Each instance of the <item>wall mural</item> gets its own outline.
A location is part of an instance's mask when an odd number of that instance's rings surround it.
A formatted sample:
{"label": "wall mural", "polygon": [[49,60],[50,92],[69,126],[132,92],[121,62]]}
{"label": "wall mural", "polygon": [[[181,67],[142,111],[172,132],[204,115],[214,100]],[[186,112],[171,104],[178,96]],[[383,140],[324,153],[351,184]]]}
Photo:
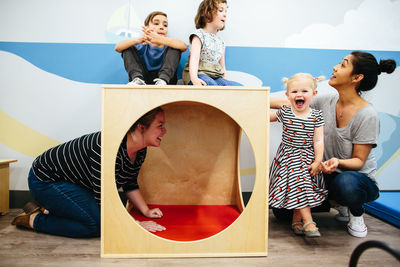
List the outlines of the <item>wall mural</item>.
{"label": "wall mural", "polygon": [[[101,84],[126,84],[128,80],[120,54],[114,51],[114,45],[121,40],[138,36],[145,17],[153,10],[162,10],[168,14],[170,25],[169,35],[186,41],[194,26],[193,20],[199,0],[181,1],[151,1],[144,6],[140,1],[90,1],[84,4],[66,1],[59,6],[48,0],[35,1],[35,5],[25,0],[0,2],[0,21],[5,27],[0,28],[0,157],[18,159],[11,169],[10,190],[28,190],[26,178],[31,164],[35,157],[48,148],[60,143],[101,128]],[[378,0],[339,1],[339,5],[309,1],[312,9],[292,1],[240,1],[230,0],[226,30],[220,33],[226,43],[226,62],[229,79],[248,86],[271,86],[271,96],[283,96],[282,77],[288,77],[297,72],[308,72],[315,76],[324,75],[329,79],[334,65],[353,50],[362,50],[370,52],[378,59],[393,58],[400,64],[400,1]],[[400,108],[397,101],[400,97],[400,72],[398,68],[392,75],[381,74],[376,88],[364,96],[377,108],[381,122],[381,132],[378,147],[374,150],[378,163],[378,182],[382,190],[400,190],[400,181],[395,177],[400,171]],[[254,161],[245,153],[251,153],[250,144],[244,143],[241,164],[244,191],[252,189],[251,177],[254,177]],[[270,152],[272,158],[280,141],[280,125],[271,125]],[[319,86],[319,94],[336,92],[324,81]],[[254,12],[254,19],[243,22],[242,12]],[[92,21],[87,21],[86,14],[90,7],[92,14],[97,14]],[[188,57],[188,51],[182,55],[180,66],[181,70]],[[60,7],[65,11],[65,15],[55,14]],[[38,11],[44,18],[38,20]],[[62,16],[70,16],[67,21]]]}

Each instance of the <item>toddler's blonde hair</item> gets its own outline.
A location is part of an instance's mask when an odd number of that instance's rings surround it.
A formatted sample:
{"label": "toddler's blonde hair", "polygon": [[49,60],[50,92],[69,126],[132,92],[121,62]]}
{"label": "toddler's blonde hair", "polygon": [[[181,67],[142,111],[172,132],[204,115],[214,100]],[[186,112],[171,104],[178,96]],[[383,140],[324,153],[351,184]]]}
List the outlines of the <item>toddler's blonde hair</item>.
{"label": "toddler's blonde hair", "polygon": [[288,78],[284,77],[282,80],[284,84],[286,89],[287,89],[288,84],[296,80],[305,79],[309,80],[311,83],[311,88],[315,91],[317,87],[317,82],[319,82],[325,79],[325,77],[324,76],[320,76],[316,78],[314,78],[311,74],[305,73],[297,73]]}

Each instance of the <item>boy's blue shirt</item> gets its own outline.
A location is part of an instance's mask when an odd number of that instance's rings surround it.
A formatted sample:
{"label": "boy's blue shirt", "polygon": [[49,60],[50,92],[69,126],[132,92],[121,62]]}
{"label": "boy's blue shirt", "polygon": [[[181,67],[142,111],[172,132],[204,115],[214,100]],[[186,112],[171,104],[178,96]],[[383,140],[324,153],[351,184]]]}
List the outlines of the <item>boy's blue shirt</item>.
{"label": "boy's blue shirt", "polygon": [[166,46],[160,47],[156,46],[152,46],[151,44],[142,45],[144,44],[136,44],[135,46],[138,51],[140,56],[143,61],[143,63],[147,69],[148,71],[152,71],[159,70],[161,67]]}

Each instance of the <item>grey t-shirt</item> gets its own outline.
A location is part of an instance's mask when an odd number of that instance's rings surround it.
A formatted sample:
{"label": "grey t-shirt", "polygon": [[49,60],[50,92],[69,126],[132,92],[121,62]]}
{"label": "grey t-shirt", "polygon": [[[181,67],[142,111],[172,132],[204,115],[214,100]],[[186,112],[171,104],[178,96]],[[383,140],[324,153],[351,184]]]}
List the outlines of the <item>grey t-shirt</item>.
{"label": "grey t-shirt", "polygon": [[[322,110],[325,123],[324,132],[324,161],[334,157],[341,159],[348,159],[352,157],[353,148],[353,144],[370,144],[373,148],[377,145],[380,126],[379,123],[379,118],[377,113],[371,104],[366,105],[357,112],[344,128],[337,128],[336,121],[336,106],[339,96],[337,95],[322,95],[315,98],[311,103],[311,107],[317,109]],[[377,166],[373,151],[371,151],[364,165],[359,172],[364,173],[372,179],[375,180],[376,170]],[[337,171],[340,172],[344,171],[338,168]]]}

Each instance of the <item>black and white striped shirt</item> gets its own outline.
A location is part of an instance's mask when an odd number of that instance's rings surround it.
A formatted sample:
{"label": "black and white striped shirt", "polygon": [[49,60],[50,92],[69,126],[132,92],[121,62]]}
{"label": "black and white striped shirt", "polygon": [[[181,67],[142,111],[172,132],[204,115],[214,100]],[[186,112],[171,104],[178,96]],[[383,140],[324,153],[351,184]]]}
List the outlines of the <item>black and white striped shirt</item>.
{"label": "black and white striped shirt", "polygon": [[[32,169],[35,175],[39,180],[44,181],[48,180],[55,181],[66,181],[86,188],[92,192],[97,202],[100,203],[101,181],[101,131],[96,133],[88,134],[57,146],[46,151],[41,155],[36,158],[32,165]],[[127,153],[126,144],[126,136],[125,136],[118,150],[116,159],[115,172],[116,183],[118,188],[122,187],[125,192],[138,189],[137,179],[140,169],[145,158],[147,149],[145,148],[137,152],[135,162],[132,164]]]}

